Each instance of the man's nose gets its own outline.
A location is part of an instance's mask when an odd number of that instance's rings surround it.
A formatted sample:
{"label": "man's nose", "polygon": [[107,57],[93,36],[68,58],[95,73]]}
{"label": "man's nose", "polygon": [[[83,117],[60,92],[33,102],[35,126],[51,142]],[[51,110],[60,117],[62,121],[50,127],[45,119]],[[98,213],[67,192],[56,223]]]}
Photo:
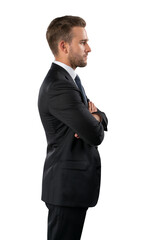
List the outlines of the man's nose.
{"label": "man's nose", "polygon": [[87,44],[86,52],[87,50],[87,52],[91,52],[91,49],[89,45]]}

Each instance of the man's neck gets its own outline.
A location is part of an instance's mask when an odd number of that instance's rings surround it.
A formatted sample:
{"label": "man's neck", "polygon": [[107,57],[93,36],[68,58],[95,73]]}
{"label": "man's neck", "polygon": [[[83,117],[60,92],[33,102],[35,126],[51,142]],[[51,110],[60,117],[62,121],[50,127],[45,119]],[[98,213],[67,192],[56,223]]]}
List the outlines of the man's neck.
{"label": "man's neck", "polygon": [[68,60],[63,59],[59,57],[55,57],[55,61],[60,62],[70,67],[74,70],[76,69],[72,68]]}

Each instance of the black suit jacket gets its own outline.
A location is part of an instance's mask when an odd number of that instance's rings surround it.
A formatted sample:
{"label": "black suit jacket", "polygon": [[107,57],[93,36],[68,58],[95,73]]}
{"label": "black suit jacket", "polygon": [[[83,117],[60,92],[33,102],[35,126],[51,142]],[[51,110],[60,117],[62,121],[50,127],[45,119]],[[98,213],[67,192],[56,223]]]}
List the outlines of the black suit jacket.
{"label": "black suit jacket", "polygon": [[[43,126],[45,130],[48,145],[47,148],[47,154],[44,166],[42,186],[42,200],[50,204],[75,207],[91,207],[96,205],[98,199],[100,186],[100,175],[101,167],[100,158],[97,147],[103,141],[104,135],[104,130],[107,130],[107,119],[105,114],[98,110],[98,114],[103,118],[101,123],[96,120],[89,111],[83,102],[82,95],[80,91],[67,71],[61,67],[53,63],[47,75],[44,80],[40,89],[38,103],[39,111]],[[74,137],[75,132],[79,135],[79,139]]]}

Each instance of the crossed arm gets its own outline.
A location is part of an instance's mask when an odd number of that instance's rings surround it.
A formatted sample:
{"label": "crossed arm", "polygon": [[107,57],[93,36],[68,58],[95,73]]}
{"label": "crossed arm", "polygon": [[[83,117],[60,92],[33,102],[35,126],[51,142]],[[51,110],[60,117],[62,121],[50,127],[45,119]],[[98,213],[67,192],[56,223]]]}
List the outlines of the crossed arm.
{"label": "crossed arm", "polygon": [[[93,104],[90,100],[88,103],[88,109],[91,114],[95,117],[97,121],[101,122],[101,116],[100,116],[94,112],[97,112],[98,110],[94,104],[94,102]],[[74,136],[77,138],[80,138],[76,132]]]}
{"label": "crossed arm", "polygon": [[[75,89],[71,88],[71,85],[64,82],[55,81],[51,86],[49,92],[49,88],[47,88],[48,92],[46,91],[45,92],[43,96],[44,101],[40,101],[42,102],[42,111],[45,112],[48,110],[50,114],[54,116],[71,129],[73,130],[74,134],[75,138],[76,137],[80,136],[81,139],[87,143],[91,145],[98,146],[103,141],[104,137],[104,131],[107,131],[107,120],[106,115],[97,108],[96,108],[94,104],[88,100],[89,104],[89,105],[88,109],[81,101],[81,97],[79,93],[78,94],[77,89]],[[49,103],[51,104],[46,104]]]}

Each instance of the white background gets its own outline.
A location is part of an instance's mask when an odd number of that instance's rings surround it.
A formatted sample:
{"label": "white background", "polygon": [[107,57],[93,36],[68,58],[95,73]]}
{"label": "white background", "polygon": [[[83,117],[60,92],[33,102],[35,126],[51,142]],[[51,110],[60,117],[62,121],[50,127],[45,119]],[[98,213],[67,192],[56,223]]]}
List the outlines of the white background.
{"label": "white background", "polygon": [[104,142],[99,148],[102,160],[102,181],[99,201],[97,206],[88,210],[83,232],[82,240],[103,240],[107,239],[114,240],[143,240],[142,224],[143,220],[143,156],[142,152],[143,122],[142,91],[143,69],[143,10],[142,1],[125,0],[77,1],[53,1],[39,0],[12,1],[8,0],[0,3],[0,132],[0,230],[0,239],[5,240],[11,239],[20,240],[46,240],[47,222],[47,210],[41,199],[41,186],[43,166],[46,152],[46,139],[40,120],[37,106],[38,92],[41,84],[51,64],[54,59],[49,49],[46,41],[45,34],[48,25],[53,18],[67,14],[81,16],[86,20],[89,43],[92,49],[88,59],[88,67],[76,70],[80,76],[89,98],[102,110],[106,112],[109,120],[109,130],[106,134]]}

